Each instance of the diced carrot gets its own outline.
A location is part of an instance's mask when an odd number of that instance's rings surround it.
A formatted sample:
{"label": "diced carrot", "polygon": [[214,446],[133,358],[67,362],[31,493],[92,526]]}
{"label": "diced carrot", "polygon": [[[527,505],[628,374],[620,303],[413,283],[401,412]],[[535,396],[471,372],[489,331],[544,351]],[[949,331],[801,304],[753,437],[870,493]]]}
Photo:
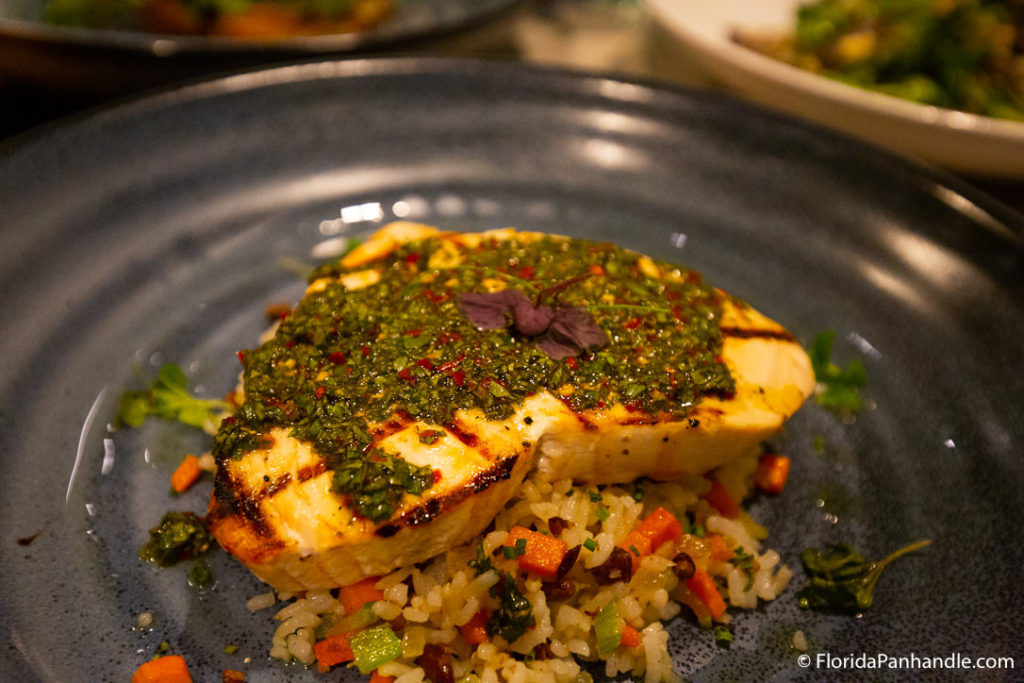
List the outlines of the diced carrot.
{"label": "diced carrot", "polygon": [[711,558],[717,561],[726,562],[733,558],[733,552],[729,547],[724,537],[720,534],[708,534],[705,540],[710,544]]}
{"label": "diced carrot", "polygon": [[741,514],[741,510],[737,504],[721,483],[717,480],[713,479],[711,489],[709,493],[705,495],[706,501],[721,514],[726,517],[733,518],[737,517]]}
{"label": "diced carrot", "polygon": [[179,655],[167,655],[143,663],[135,672],[131,679],[131,683],[192,683],[192,679],[189,673],[185,659]]}
{"label": "diced carrot", "polygon": [[620,644],[627,647],[637,647],[640,643],[640,634],[637,629],[626,623],[623,627]]}
{"label": "diced carrot", "polygon": [[338,597],[343,606],[346,615],[354,614],[368,602],[374,602],[383,598],[383,592],[374,586],[379,581],[379,577],[370,577],[357,583],[339,588]]}
{"label": "diced carrot", "polygon": [[790,470],[791,462],[790,457],[765,453],[759,459],[758,467],[755,474],[755,482],[758,488],[764,492],[777,495],[784,489]]}
{"label": "diced carrot", "polygon": [[677,518],[663,507],[659,507],[652,512],[638,525],[637,530],[651,540],[651,553],[666,542],[679,540],[683,535],[683,529]]}
{"label": "diced carrot", "polygon": [[459,628],[464,639],[471,645],[476,645],[485,642],[489,639],[486,628],[487,620],[487,615],[484,610],[480,610],[467,622]]}
{"label": "diced carrot", "polygon": [[178,493],[182,493],[192,486],[199,477],[201,473],[201,469],[199,465],[199,460],[194,454],[187,454],[178,467],[171,476],[171,485],[174,491]]}
{"label": "diced carrot", "polygon": [[396,678],[392,676],[388,676],[381,674],[375,669],[370,676],[369,683],[392,683]]}
{"label": "diced carrot", "polygon": [[554,579],[568,550],[568,544],[562,540],[519,526],[515,526],[510,530],[504,545],[514,547],[519,539],[525,539],[525,551],[516,558],[520,569],[534,574],[543,579]]}
{"label": "diced carrot", "polygon": [[697,568],[690,579],[686,579],[686,585],[708,608],[714,620],[719,618],[726,612],[726,604],[712,578],[707,571]]}
{"label": "diced carrot", "polygon": [[349,642],[352,634],[342,634],[328,637],[316,642],[314,646],[314,653],[321,671],[326,671],[338,664],[354,660],[354,654]]}

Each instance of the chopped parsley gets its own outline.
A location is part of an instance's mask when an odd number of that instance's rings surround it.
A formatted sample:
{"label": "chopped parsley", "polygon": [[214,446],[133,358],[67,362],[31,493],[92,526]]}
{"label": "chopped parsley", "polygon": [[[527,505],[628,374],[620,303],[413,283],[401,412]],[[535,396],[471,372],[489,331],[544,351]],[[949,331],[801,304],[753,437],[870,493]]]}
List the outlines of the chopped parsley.
{"label": "chopped parsley", "polygon": [[519,588],[513,575],[506,572],[501,572],[500,581],[490,588],[491,595],[499,600],[499,606],[490,616],[487,623],[487,634],[492,635],[499,635],[511,644],[524,634],[526,630],[535,625],[535,619],[532,613],[532,605]]}

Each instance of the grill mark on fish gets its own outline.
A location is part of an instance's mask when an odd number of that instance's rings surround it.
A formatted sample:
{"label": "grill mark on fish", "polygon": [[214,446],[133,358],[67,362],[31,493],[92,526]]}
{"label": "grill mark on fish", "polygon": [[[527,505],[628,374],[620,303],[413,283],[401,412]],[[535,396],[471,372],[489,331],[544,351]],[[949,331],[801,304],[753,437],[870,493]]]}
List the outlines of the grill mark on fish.
{"label": "grill mark on fish", "polygon": [[724,326],[720,328],[723,337],[730,337],[744,339],[760,338],[791,342],[797,342],[790,332],[780,329],[759,329],[745,328],[733,326]]}
{"label": "grill mark on fish", "polygon": [[302,468],[297,471],[297,477],[298,481],[303,482],[320,475],[327,471],[327,465],[326,461],[322,460],[314,464]]}
{"label": "grill mark on fish", "polygon": [[[427,500],[422,504],[402,514],[397,522],[408,527],[417,527],[428,523],[467,498],[479,494],[498,482],[508,480],[520,455],[515,455],[502,460],[492,467],[476,475],[471,482],[448,494]],[[376,534],[383,537],[393,536],[399,529],[399,524],[387,523],[377,529]]]}

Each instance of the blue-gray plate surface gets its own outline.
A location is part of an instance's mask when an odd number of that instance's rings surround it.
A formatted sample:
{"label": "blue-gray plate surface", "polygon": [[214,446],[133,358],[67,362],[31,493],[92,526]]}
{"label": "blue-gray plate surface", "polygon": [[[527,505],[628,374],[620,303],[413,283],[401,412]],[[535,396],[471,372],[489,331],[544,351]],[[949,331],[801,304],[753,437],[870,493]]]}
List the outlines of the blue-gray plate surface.
{"label": "blue-gray plate surface", "polygon": [[[795,460],[789,486],[780,497],[754,499],[752,510],[797,576],[781,599],[736,617],[736,641],[726,650],[684,617],[673,621],[671,646],[678,671],[692,680],[862,677],[863,671],[818,668],[818,655],[1014,657],[1024,667],[1024,458],[1024,220],[955,181],[823,130],[711,95],[497,63],[414,60],[354,60],[292,66],[245,74],[158,95],[24,137],[0,149],[0,426],[0,681],[123,680],[165,640],[187,657],[197,680],[218,680],[222,668],[243,669],[252,681],[323,678],[265,659],[274,620],[242,606],[261,584],[221,552],[209,559],[218,583],[208,591],[188,588],[183,567],[159,572],[134,554],[166,508],[204,510],[208,488],[201,486],[174,500],[168,496],[168,476],[184,452],[205,449],[205,437],[182,426],[152,420],[139,430],[111,431],[119,395],[165,362],[179,363],[199,395],[220,396],[236,381],[235,350],[255,344],[267,304],[297,299],[303,284],[284,264],[311,261],[314,246],[331,237],[368,231],[396,215],[459,230],[514,226],[608,240],[688,265],[787,325],[806,344],[823,329],[837,330],[837,360],[860,359],[867,368],[869,408],[847,423],[811,403],[792,421],[780,445]],[[876,559],[921,537],[934,544],[888,568],[878,585],[873,608],[856,617],[800,611],[795,600],[802,547],[846,540]],[[789,642],[798,628],[808,636],[812,665],[804,670]],[[137,613],[156,613],[153,630],[132,630]],[[883,678],[919,677],[926,672],[884,670]],[[1014,672],[975,671],[997,680]]]}

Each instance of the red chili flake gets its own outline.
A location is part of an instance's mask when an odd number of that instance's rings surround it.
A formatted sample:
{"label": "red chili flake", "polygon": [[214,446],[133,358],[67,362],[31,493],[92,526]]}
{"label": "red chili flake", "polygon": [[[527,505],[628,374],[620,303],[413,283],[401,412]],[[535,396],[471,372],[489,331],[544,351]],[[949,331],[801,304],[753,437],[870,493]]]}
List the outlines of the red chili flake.
{"label": "red chili flake", "polygon": [[694,271],[690,271],[687,275],[686,282],[692,284],[700,284],[702,281],[702,276],[700,272]]}
{"label": "red chili flake", "polygon": [[681,321],[685,321],[685,317],[681,308],[680,305],[677,304],[672,307],[672,313],[676,320]]}
{"label": "red chili flake", "polygon": [[293,348],[296,344],[297,343],[295,339],[291,339],[286,342],[285,346],[289,349]]}
{"label": "red chili flake", "polygon": [[681,298],[682,296],[681,292],[674,290],[670,289],[665,292],[665,297],[669,300],[675,301]]}
{"label": "red chili flake", "polygon": [[624,404],[624,408],[629,412],[635,412],[641,409],[642,405],[638,402],[632,402]]}
{"label": "red chili flake", "polygon": [[245,357],[246,355],[244,350],[239,350],[236,355],[240,363],[244,364],[245,362]]}
{"label": "red chili flake", "polygon": [[346,366],[346,372],[347,376],[351,377],[354,371],[354,369],[351,365],[347,365],[349,366]]}
{"label": "red chili flake", "polygon": [[316,398],[322,398],[326,392],[325,386],[317,386],[314,393]]}
{"label": "red chili flake", "polygon": [[454,360],[444,363],[438,367],[438,370],[445,373],[449,372],[455,368],[465,358],[465,354],[459,354]]}
{"label": "red chili flake", "polygon": [[440,482],[443,477],[442,471],[436,468],[433,472],[433,481],[436,485],[436,483]]}
{"label": "red chili flake", "polygon": [[460,341],[462,338],[460,334],[446,331],[441,333],[438,338],[439,343],[443,344],[447,344],[456,341]]}
{"label": "red chili flake", "polygon": [[410,383],[416,383],[416,378],[412,374],[410,367],[406,367],[397,372],[399,378]]}
{"label": "red chili flake", "polygon": [[425,370],[429,371],[433,370],[433,365],[430,359],[426,358],[423,358],[416,361],[416,364],[420,367],[424,368]]}
{"label": "red chili flake", "polygon": [[589,267],[589,271],[594,275],[600,276],[605,274],[605,271],[601,265],[595,264],[591,264]]}
{"label": "red chili flake", "polygon": [[341,352],[333,352],[329,354],[328,359],[331,363],[338,365],[345,363],[347,358],[345,353]]}
{"label": "red chili flake", "polygon": [[364,357],[369,355],[370,353],[370,347],[364,344],[361,348],[361,352]]}
{"label": "red chili flake", "polygon": [[565,358],[564,362],[568,366],[573,369],[578,369],[578,363],[575,357],[569,357]]}
{"label": "red chili flake", "polygon": [[520,271],[519,277],[525,280],[528,280],[533,278],[535,274],[535,269],[531,266],[528,265],[523,267]]}
{"label": "red chili flake", "polygon": [[424,296],[429,300],[435,303],[438,303],[446,300],[450,298],[450,294],[436,294],[432,289],[428,289],[424,291]]}
{"label": "red chili flake", "polygon": [[460,387],[465,386],[466,381],[465,380],[466,376],[464,371],[459,370],[452,372],[450,376],[455,383]]}
{"label": "red chili flake", "polygon": [[643,324],[643,319],[639,316],[632,318],[625,323],[624,322],[623,328],[632,330],[636,329]]}
{"label": "red chili flake", "polygon": [[420,260],[421,254],[414,252],[407,255],[404,260],[406,264],[414,265]]}
{"label": "red chili flake", "polygon": [[600,408],[604,408],[606,405],[604,401],[603,400],[597,402],[597,407]]}
{"label": "red chili flake", "polygon": [[408,336],[417,337],[422,334],[422,328],[414,328],[404,333]]}
{"label": "red chili flake", "polygon": [[638,355],[642,355],[644,352],[644,348],[641,346],[637,346],[635,349],[635,353]]}

